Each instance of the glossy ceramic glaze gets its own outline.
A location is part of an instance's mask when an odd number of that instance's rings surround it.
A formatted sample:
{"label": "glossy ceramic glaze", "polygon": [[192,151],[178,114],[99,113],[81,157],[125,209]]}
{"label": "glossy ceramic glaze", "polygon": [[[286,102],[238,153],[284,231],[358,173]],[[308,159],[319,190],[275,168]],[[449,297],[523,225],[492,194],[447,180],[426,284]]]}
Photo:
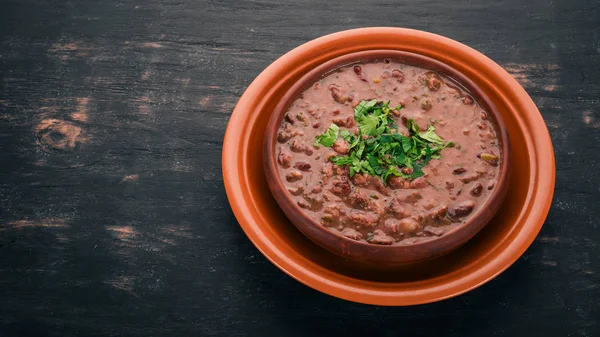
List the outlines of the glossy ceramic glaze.
{"label": "glossy ceramic glaze", "polygon": [[[266,130],[263,153],[265,174],[269,187],[281,209],[296,227],[311,240],[326,249],[346,259],[358,262],[366,266],[380,269],[393,268],[400,264],[433,258],[446,254],[462,245],[484,227],[492,218],[500,206],[507,192],[509,173],[509,143],[504,121],[494,104],[478,86],[454,68],[428,57],[413,53],[391,50],[369,50],[339,56],[320,65],[303,76],[292,85],[275,107]],[[501,163],[497,184],[488,200],[483,205],[479,211],[455,229],[433,240],[407,245],[397,245],[383,246],[349,239],[324,227],[299,207],[285,187],[278,172],[276,154],[277,134],[285,113],[295,99],[321,77],[343,66],[359,62],[382,61],[388,59],[398,63],[412,65],[439,73],[454,80],[469,92],[482,109],[488,112],[490,120],[495,126],[500,144]]]}
{"label": "glossy ceramic glaze", "polygon": [[[434,34],[399,28],[364,28],[332,34],[307,43],[282,56],[260,74],[241,97],[231,117],[224,140],[222,164],[225,187],[233,212],[247,236],[266,257],[286,273],[305,284],[330,295],[357,302],[381,305],[411,305],[431,302],[455,296],[470,290],[490,280],[514,263],[532,243],[543,224],[551,204],[555,178],[555,165],[551,141],[545,124],[534,103],[517,81],[498,65],[480,53],[460,43]],[[393,49],[407,51],[429,56],[453,67],[477,84],[492,100],[502,115],[511,139],[510,147],[512,176],[506,199],[495,216],[481,232],[458,249],[442,257],[384,273],[357,266],[311,242],[290,223],[271,195],[264,176],[261,149],[270,115],[282,97],[299,78],[318,65],[343,54],[374,49]]]}

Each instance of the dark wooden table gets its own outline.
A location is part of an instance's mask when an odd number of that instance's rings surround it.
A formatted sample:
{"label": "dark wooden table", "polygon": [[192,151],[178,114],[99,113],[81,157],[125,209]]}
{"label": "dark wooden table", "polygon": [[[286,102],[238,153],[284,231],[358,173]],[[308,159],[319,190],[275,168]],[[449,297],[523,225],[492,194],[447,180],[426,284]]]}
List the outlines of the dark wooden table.
{"label": "dark wooden table", "polygon": [[[0,12],[0,336],[185,336],[290,336],[359,334],[373,336],[424,335],[445,336],[600,336],[600,3],[596,0],[412,1],[250,1],[132,0],[76,1],[2,0]],[[243,234],[228,205],[221,175],[221,145],[228,119],[237,100],[255,76],[280,55],[309,40],[331,32],[363,26],[402,26],[439,33],[474,47],[504,66],[530,93],[547,122],[554,144],[557,163],[557,186],[552,209],[538,239],[517,263],[490,283],[463,296],[435,304],[404,308],[376,307],[351,303],[321,294],[293,280],[267,261]]]}

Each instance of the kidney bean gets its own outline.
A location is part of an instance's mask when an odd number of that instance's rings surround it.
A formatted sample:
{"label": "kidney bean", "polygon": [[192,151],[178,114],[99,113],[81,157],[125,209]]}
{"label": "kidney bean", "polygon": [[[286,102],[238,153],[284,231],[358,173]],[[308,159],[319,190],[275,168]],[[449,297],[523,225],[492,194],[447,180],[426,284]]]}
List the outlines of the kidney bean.
{"label": "kidney bean", "polygon": [[337,140],[332,147],[334,151],[335,151],[341,154],[345,154],[347,153],[349,149],[349,145],[345,140],[340,138],[340,139]]}
{"label": "kidney bean", "polygon": [[343,236],[353,240],[358,240],[362,239],[362,234],[354,229],[350,228],[345,228],[341,231],[341,235],[343,235]]}
{"label": "kidney bean", "polygon": [[458,167],[454,169],[452,170],[454,171],[452,171],[454,175],[458,175],[462,174],[466,172],[466,169],[463,167]]}
{"label": "kidney bean", "polygon": [[332,119],[332,122],[337,125],[343,127],[350,128],[356,125],[355,119],[353,117],[349,116],[346,118],[336,118]]}
{"label": "kidney bean", "polygon": [[285,114],[285,118],[284,118],[286,122],[290,122],[288,123],[293,124],[295,123],[295,120],[290,112],[289,112]]}
{"label": "kidney bean", "polygon": [[394,233],[398,232],[399,227],[399,222],[397,219],[393,219],[393,218],[391,219],[387,219],[384,223],[385,228],[390,232]]}
{"label": "kidney bean", "polygon": [[431,109],[433,105],[431,101],[432,100],[423,100],[421,103],[421,108],[426,111],[430,110]]}
{"label": "kidney bean", "polygon": [[423,233],[424,232],[431,235],[440,236],[446,232],[441,228],[436,227],[432,226],[427,226],[423,229]]}
{"label": "kidney bean", "polygon": [[322,194],[323,196],[324,201],[331,202],[335,202],[340,201],[342,200],[338,197],[333,195],[326,192]]}
{"label": "kidney bean", "polygon": [[408,175],[412,174],[414,170],[413,169],[408,167],[405,167],[401,169],[401,172],[407,175]]}
{"label": "kidney bean", "polygon": [[377,214],[369,212],[356,211],[354,212],[349,214],[348,216],[351,221],[360,226],[367,227],[371,227],[376,225],[379,221],[379,217]]}
{"label": "kidney bean", "polygon": [[338,223],[343,212],[341,210],[344,206],[340,204],[330,204],[325,206],[325,208],[323,212],[322,220],[329,223]]}
{"label": "kidney bean", "polygon": [[339,176],[333,179],[332,180],[332,188],[329,190],[334,194],[335,194],[339,196],[343,196],[348,195],[351,191],[351,187],[346,177],[344,176]]}
{"label": "kidney bean", "polygon": [[479,174],[475,173],[472,174],[467,176],[461,177],[458,179],[462,182],[465,183],[465,184],[476,180],[479,179]]}
{"label": "kidney bean", "polygon": [[309,155],[309,156],[313,154],[313,150],[305,143],[296,139],[295,138],[290,145],[290,149],[294,152],[298,153],[303,152],[307,155]]}
{"label": "kidney bean", "polygon": [[302,186],[298,186],[296,187],[288,188],[288,190],[292,195],[297,196],[301,195],[303,193],[304,189],[304,187]]}
{"label": "kidney bean", "polygon": [[333,165],[333,171],[335,175],[345,176],[348,175],[348,169],[349,168],[336,165]]}
{"label": "kidney bean", "polygon": [[391,176],[389,177],[388,178],[388,185],[393,189],[406,189],[410,187],[410,182],[400,177],[395,176]]}
{"label": "kidney bean", "polygon": [[304,112],[300,112],[296,114],[296,119],[301,122],[306,122],[310,119],[309,118]]}
{"label": "kidney bean", "polygon": [[334,85],[330,85],[329,88],[330,91],[333,99],[338,103],[343,104],[346,102],[347,98],[347,96],[344,96],[340,88]]}
{"label": "kidney bean", "polygon": [[420,193],[416,191],[412,191],[407,194],[403,195],[401,195],[397,197],[398,201],[403,202],[410,203],[414,203],[419,200],[423,198],[422,197]]}
{"label": "kidney bean", "polygon": [[404,218],[399,221],[399,229],[405,232],[410,233],[415,231],[419,229],[420,225],[420,223],[414,219],[412,218]]}
{"label": "kidney bean", "polygon": [[431,91],[436,91],[440,89],[443,82],[439,76],[435,73],[431,72],[429,72],[425,74],[424,82]]}
{"label": "kidney bean", "polygon": [[[376,201],[377,199],[373,200],[371,200],[368,204],[368,205],[367,209],[381,216],[384,215],[385,211],[385,209],[382,204],[381,201]],[[374,195],[370,195],[371,197]]]}
{"label": "kidney bean", "polygon": [[423,203],[423,209],[427,210],[431,210],[436,205],[436,201],[434,200],[428,200]]}
{"label": "kidney bean", "polygon": [[353,91],[352,91],[348,94],[347,99],[348,102],[353,102],[356,97],[356,93]]}
{"label": "kidney bean", "polygon": [[470,200],[465,200],[451,207],[448,212],[449,215],[454,218],[458,218],[466,216],[470,214],[473,210],[475,206],[475,205],[474,201]]}
{"label": "kidney bean", "polygon": [[330,159],[338,155],[336,152],[332,152],[328,153],[325,157],[325,161],[328,162],[330,161]]}
{"label": "kidney bean", "polygon": [[283,132],[285,131],[279,131],[277,135],[277,139],[279,143],[283,143],[287,141],[293,137],[295,136],[289,133]]}
{"label": "kidney bean", "polygon": [[442,204],[428,212],[425,217],[432,220],[438,220],[444,218],[447,213],[449,208],[446,204]]}
{"label": "kidney bean", "polygon": [[382,230],[378,229],[377,228],[367,239],[367,241],[372,244],[386,245],[390,245],[394,243],[395,240],[391,237],[386,235]]}
{"label": "kidney bean", "polygon": [[405,79],[403,72],[397,69],[393,69],[392,72],[392,77],[396,78],[397,81],[401,83],[403,83]]}
{"label": "kidney bean", "polygon": [[368,207],[369,205],[369,198],[365,195],[359,192],[355,192],[349,195],[347,200],[352,207],[358,209],[364,209]]}
{"label": "kidney bean", "polygon": [[280,153],[278,154],[277,161],[279,165],[283,168],[288,168],[290,167],[291,155],[288,153],[280,150]]}
{"label": "kidney bean", "polygon": [[363,187],[369,186],[372,178],[373,177],[367,174],[358,173],[351,177],[350,179],[354,185],[358,186]]}
{"label": "kidney bean", "polygon": [[427,186],[427,182],[425,178],[423,177],[419,177],[410,182],[410,188],[415,189],[419,189],[423,188]]}
{"label": "kidney bean", "polygon": [[302,171],[310,171],[311,167],[310,163],[303,161],[297,161],[294,166],[296,168]]}
{"label": "kidney bean", "polygon": [[293,171],[287,174],[286,175],[286,180],[289,182],[294,182],[302,179],[303,177],[302,173],[299,171]]}
{"label": "kidney bean", "polygon": [[326,163],[321,169],[321,173],[328,177],[332,177],[333,175],[333,165],[335,164],[330,163]]}
{"label": "kidney bean", "polygon": [[383,182],[379,179],[376,178],[371,180],[372,184],[378,192],[386,196],[389,194],[387,189],[383,183]]}
{"label": "kidney bean", "polygon": [[495,186],[496,185],[496,181],[497,180],[493,179],[489,181],[487,187],[488,190],[492,190]]}
{"label": "kidney bean", "polygon": [[310,209],[316,211],[322,208],[323,204],[323,198],[318,194],[304,194],[303,196],[306,201],[310,203]]}
{"label": "kidney bean", "polygon": [[480,183],[478,182],[471,188],[470,193],[473,196],[480,196],[482,192],[483,188],[483,185]]}
{"label": "kidney bean", "polygon": [[402,218],[406,217],[410,215],[409,213],[402,204],[402,202],[396,198],[394,198],[385,209],[391,214],[398,218]]}
{"label": "kidney bean", "polygon": [[366,82],[367,82],[367,80],[364,76],[363,72],[362,71],[362,67],[361,67],[358,65],[357,65],[353,67],[354,72],[358,77],[361,81]]}
{"label": "kidney bean", "polygon": [[323,189],[321,185],[316,185],[312,187],[309,192],[311,194],[317,194],[321,193]]}
{"label": "kidney bean", "polygon": [[303,136],[304,132],[301,130],[294,129],[290,123],[285,123],[284,130],[279,132],[277,136],[278,142],[283,143],[289,140],[294,137],[299,136]]}

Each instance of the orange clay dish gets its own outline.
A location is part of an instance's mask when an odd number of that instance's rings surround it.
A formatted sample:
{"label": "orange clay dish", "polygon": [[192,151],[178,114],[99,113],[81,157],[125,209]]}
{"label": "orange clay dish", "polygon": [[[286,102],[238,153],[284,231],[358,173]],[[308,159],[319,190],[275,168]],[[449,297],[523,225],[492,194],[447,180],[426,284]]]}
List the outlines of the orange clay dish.
{"label": "orange clay dish", "polygon": [[[487,282],[510,266],[532,243],[543,224],[551,204],[555,178],[555,166],[551,141],[542,117],[525,90],[500,66],[476,51],[455,41],[434,34],[399,28],[364,28],[332,34],[310,42],[297,48],[278,59],[257,77],[240,99],[230,119],[223,146],[223,177],[229,202],[242,229],[259,250],[280,269],[299,281],[322,292],[351,301],[381,305],[412,305],[437,301],[462,294]],[[490,222],[474,237],[461,247],[441,257],[383,271],[353,263],[320,247],[309,240],[290,223],[269,192],[263,169],[264,159],[257,151],[265,141],[265,131],[273,111],[294,84],[307,73],[328,61],[346,54],[377,49],[401,50],[426,56],[441,62],[457,70],[478,86],[489,98],[504,120],[506,130],[510,136],[511,176],[506,199]]]}

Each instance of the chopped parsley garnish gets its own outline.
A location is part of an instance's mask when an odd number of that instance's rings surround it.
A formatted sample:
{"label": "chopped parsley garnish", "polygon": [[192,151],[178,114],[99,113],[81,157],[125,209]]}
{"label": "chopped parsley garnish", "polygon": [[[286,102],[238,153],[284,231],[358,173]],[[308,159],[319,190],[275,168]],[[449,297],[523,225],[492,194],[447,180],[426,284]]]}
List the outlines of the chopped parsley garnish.
{"label": "chopped parsley garnish", "polygon": [[[335,124],[331,124],[328,130],[324,133],[320,135],[315,138],[314,145],[322,145],[326,147],[330,147],[333,146],[338,137],[339,131],[339,127]],[[347,130],[344,131],[348,132]]]}
{"label": "chopped parsley garnish", "polygon": [[[359,130],[358,136],[351,133],[347,130],[340,130],[337,125],[331,124],[328,130],[315,138],[315,144],[330,147],[341,137],[349,144],[348,155],[331,157],[329,161],[340,166],[349,166],[349,174],[364,173],[379,177],[385,182],[390,175],[399,176],[406,179],[414,179],[424,175],[422,168],[432,159],[439,159],[441,150],[447,147],[453,147],[454,143],[445,141],[435,133],[435,127],[431,124],[426,131],[420,132],[419,127],[412,118],[407,121],[409,136],[405,136],[397,132],[398,126],[390,115],[389,101],[385,103],[375,100],[363,101],[355,107],[354,111]],[[403,106],[398,106],[394,110],[400,110]]]}

